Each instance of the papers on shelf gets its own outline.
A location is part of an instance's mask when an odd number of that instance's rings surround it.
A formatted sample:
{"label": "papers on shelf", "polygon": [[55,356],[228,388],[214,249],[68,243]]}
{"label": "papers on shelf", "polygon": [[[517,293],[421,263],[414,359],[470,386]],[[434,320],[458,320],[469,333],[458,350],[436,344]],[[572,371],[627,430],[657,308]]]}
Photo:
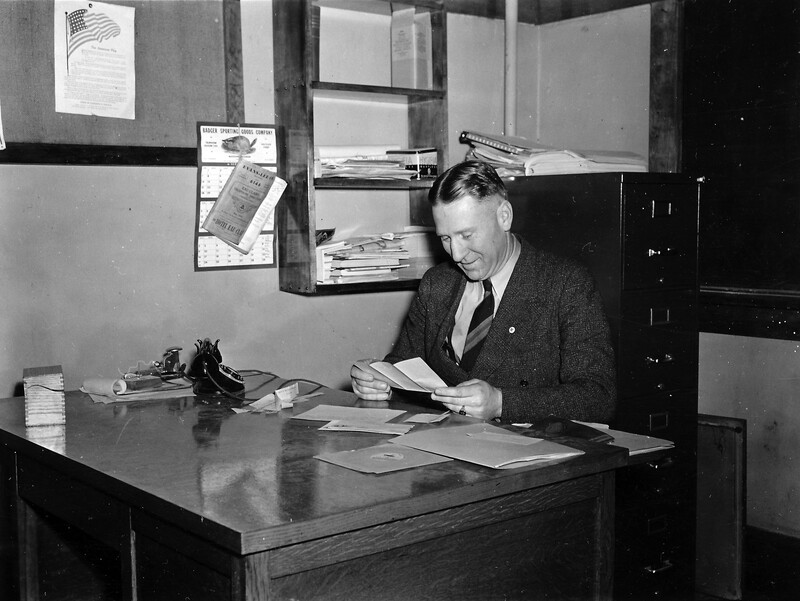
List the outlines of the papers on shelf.
{"label": "papers on shelf", "polygon": [[524,163],[525,175],[542,175],[572,173],[610,172],[647,172],[647,160],[643,157],[634,153],[618,151],[616,152],[599,150],[589,151],[581,151],[562,150],[558,151],[548,151],[536,154],[526,159]]}
{"label": "papers on shelf", "polygon": [[435,175],[435,167],[437,160],[436,149],[431,148],[417,149],[401,149],[399,145],[367,145],[363,146],[320,146],[315,148],[315,178],[346,178],[406,181],[424,176]]}
{"label": "papers on shelf", "polygon": [[321,244],[316,247],[316,279],[318,283],[352,283],[358,281],[372,281],[384,279],[399,279],[401,270],[409,266],[411,258],[419,258],[421,245],[418,238],[426,234],[414,232],[404,233],[386,233],[378,235],[354,237],[343,240],[330,240]]}
{"label": "papers on shelf", "polygon": [[373,370],[379,378],[387,380],[392,387],[415,392],[431,392],[437,388],[442,388],[448,386],[423,359],[416,357],[393,364],[381,361],[370,363],[367,367]]}
{"label": "papers on shelf", "polygon": [[637,154],[625,151],[561,149],[528,141],[524,138],[465,131],[460,135],[460,141],[471,146],[465,155],[467,159],[481,160],[494,166],[501,177],[510,177],[524,175],[545,175],[575,173],[608,172],[646,172],[648,168],[647,159]]}
{"label": "papers on shelf", "polygon": [[405,447],[409,447],[497,469],[507,469],[560,460],[582,455],[582,451],[544,439],[526,437],[486,423],[476,423],[467,425],[431,429],[415,432],[392,439],[391,443]]}

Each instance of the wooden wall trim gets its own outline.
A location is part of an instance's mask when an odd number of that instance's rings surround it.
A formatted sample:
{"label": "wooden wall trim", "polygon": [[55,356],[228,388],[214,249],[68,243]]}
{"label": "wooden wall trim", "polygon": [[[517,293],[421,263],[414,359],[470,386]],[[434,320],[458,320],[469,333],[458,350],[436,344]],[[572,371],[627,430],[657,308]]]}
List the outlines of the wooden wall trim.
{"label": "wooden wall trim", "polygon": [[245,123],[244,100],[243,67],[240,0],[223,0],[223,33],[225,57],[224,61],[226,93],[226,118],[229,123]]}
{"label": "wooden wall trim", "polygon": [[800,293],[729,288],[701,287],[699,297],[700,304],[699,329],[703,332],[773,339],[800,340]]}
{"label": "wooden wall trim", "polygon": [[[539,25],[631,7],[651,3],[645,0],[523,0],[519,5],[518,22]],[[448,12],[495,19],[505,19],[505,0],[445,0],[445,5]]]}
{"label": "wooden wall trim", "polygon": [[663,0],[651,4],[651,25],[649,127],[649,171],[654,172],[678,172],[681,167],[682,125],[682,82],[683,8],[679,0]]}

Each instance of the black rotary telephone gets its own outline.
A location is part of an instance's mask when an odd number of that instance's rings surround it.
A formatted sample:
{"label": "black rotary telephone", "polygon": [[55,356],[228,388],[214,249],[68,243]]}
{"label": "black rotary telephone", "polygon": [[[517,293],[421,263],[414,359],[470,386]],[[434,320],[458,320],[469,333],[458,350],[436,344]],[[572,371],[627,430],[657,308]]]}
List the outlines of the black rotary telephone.
{"label": "black rotary telephone", "polygon": [[234,369],[222,364],[222,357],[218,347],[219,340],[213,343],[208,337],[203,340],[197,340],[196,345],[197,353],[186,375],[193,383],[193,390],[195,394],[221,394],[240,392],[245,388],[243,377]]}

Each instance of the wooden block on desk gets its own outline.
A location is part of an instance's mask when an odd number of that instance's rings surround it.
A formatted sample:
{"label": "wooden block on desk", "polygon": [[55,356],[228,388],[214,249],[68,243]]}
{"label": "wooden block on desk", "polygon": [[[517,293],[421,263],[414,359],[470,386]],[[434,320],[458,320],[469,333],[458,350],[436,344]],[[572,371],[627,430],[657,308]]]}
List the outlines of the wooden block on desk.
{"label": "wooden block on desk", "polygon": [[25,427],[38,426],[62,425],[66,423],[65,414],[65,398],[63,373],[60,365],[41,367],[27,368],[23,369],[23,380],[25,399]]}

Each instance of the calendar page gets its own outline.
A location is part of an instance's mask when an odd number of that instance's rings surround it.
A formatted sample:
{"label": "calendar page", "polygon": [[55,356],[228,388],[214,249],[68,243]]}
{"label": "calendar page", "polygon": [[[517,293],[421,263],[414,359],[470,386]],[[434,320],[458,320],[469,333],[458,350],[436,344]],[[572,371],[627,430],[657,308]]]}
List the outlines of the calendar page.
{"label": "calendar page", "polygon": [[202,225],[237,163],[242,158],[277,173],[277,128],[273,125],[238,124],[199,122],[197,126],[198,152],[198,170],[195,238],[195,271],[231,269],[272,268],[276,267],[275,252],[276,241],[274,211],[268,218],[250,251],[244,254],[205,230]]}

